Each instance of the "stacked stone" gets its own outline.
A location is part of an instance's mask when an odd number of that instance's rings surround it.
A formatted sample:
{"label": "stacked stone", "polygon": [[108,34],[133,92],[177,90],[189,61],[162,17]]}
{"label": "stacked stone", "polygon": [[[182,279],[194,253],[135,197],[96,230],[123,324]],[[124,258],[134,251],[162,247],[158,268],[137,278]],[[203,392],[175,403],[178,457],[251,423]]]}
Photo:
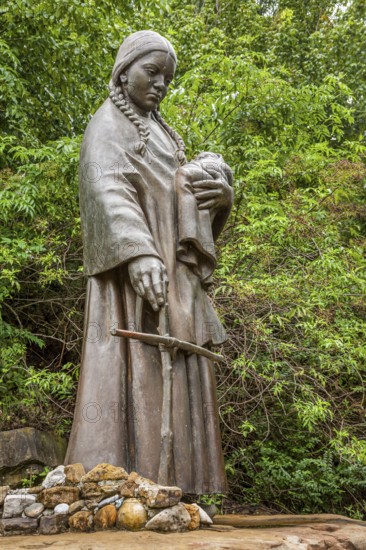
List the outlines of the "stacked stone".
{"label": "stacked stone", "polygon": [[28,489],[11,490],[7,487],[0,487],[0,505],[3,509],[0,530],[1,535],[13,535],[34,533],[45,534],[57,534],[68,530],[77,531],[87,531],[117,528],[135,531],[143,529],[166,532],[179,532],[197,529],[201,526],[212,524],[212,520],[198,504],[186,504],[181,502],[183,492],[177,487],[159,485],[135,472],[128,473],[122,468],[103,463],[86,473],[82,464],[74,464],[66,466],[59,466],[48,474],[41,486]]}

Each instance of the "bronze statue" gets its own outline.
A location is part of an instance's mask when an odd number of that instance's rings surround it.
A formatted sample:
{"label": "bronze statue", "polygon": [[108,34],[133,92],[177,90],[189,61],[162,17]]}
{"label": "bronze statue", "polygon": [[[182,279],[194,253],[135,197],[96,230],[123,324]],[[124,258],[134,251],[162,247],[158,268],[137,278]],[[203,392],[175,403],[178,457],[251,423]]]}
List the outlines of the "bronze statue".
{"label": "bronze statue", "polygon": [[[201,354],[200,348],[208,349],[225,341],[225,333],[206,293],[215,264],[214,241],[222,229],[229,214],[233,198],[231,171],[219,155],[204,152],[191,162],[186,162],[184,141],[163,119],[158,109],[174,76],[176,65],[176,55],[170,42],[153,31],[139,31],[126,38],[119,49],[109,86],[110,95],[91,120],[85,133],[80,160],[80,203],[84,248],[84,263],[88,281],[85,315],[85,332],[76,409],[65,463],[81,462],[89,470],[101,461],[123,466],[155,481],[178,485],[186,493],[198,494],[223,492],[227,489],[221,445],[213,361]],[[143,340],[116,337],[119,329],[174,338],[173,351],[164,345],[156,346]],[[199,346],[198,353],[179,347],[178,341]],[[161,410],[169,407],[168,416]]]}

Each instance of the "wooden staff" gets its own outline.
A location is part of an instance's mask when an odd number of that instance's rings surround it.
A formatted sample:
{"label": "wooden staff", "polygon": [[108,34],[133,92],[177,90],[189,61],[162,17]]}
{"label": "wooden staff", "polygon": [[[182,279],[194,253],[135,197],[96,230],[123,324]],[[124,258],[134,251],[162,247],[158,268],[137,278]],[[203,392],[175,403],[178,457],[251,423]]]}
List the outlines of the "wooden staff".
{"label": "wooden staff", "polygon": [[[160,461],[158,477],[158,483],[162,485],[169,485],[170,476],[172,464],[173,437],[172,424],[172,359],[169,351],[164,344],[159,344],[159,348],[161,355],[162,366],[163,388],[162,413],[161,422],[161,440]],[[159,332],[161,336],[169,337],[168,307],[167,303],[159,310]]]}
{"label": "wooden staff", "polygon": [[220,362],[224,360],[223,356],[200,346],[169,336],[162,336],[155,334],[151,334],[134,331],[116,329],[112,329],[110,333],[114,336],[123,337],[139,340],[151,345],[159,346],[162,345],[168,349],[172,349],[174,350],[179,349],[189,353],[193,353],[204,356],[214,362]]}

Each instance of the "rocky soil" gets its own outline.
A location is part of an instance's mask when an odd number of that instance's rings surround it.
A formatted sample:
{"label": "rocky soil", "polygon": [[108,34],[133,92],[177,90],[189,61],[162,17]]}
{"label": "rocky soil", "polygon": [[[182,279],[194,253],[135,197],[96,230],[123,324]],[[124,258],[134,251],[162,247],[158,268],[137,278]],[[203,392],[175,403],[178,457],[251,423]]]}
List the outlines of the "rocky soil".
{"label": "rocky soil", "polygon": [[68,532],[54,536],[26,536],[6,537],[1,540],[1,549],[6,550],[43,550],[49,547],[56,550],[153,550],[287,550],[366,550],[366,527],[349,524],[311,524],[307,526],[263,529],[259,528],[241,529],[217,526],[183,533],[165,534],[149,531],[130,532],[126,531],[105,531],[89,533]]}

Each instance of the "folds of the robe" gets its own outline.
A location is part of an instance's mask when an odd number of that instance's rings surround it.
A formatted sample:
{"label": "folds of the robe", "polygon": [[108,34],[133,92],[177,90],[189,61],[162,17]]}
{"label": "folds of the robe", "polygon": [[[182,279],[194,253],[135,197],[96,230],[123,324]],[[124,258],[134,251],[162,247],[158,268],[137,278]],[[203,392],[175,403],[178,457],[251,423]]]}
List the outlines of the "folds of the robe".
{"label": "folds of the robe", "polygon": [[[150,479],[157,481],[159,467],[162,394],[162,378],[159,348],[136,341],[110,336],[110,328],[134,327],[135,303],[135,292],[126,280],[123,268],[117,268],[89,279],[86,302],[83,356],[73,427],[65,463],[82,462],[87,470],[99,463],[106,462],[125,467],[129,471],[136,471]],[[173,473],[170,482],[179,486],[187,493],[221,493],[227,490],[221,444],[214,368],[211,362],[205,358],[194,355],[187,356],[178,352],[173,368],[172,412],[173,442]],[[142,327],[144,331],[150,330],[149,320]]]}
{"label": "folds of the robe", "polygon": [[[155,120],[148,120],[150,135],[146,154],[142,157],[135,152],[134,145],[138,137],[136,127],[108,99],[92,119],[85,134],[80,160],[80,207],[83,233],[85,270],[89,278],[86,304],[84,340],[76,409],[65,463],[80,462],[88,469],[100,462],[109,462],[138,472],[156,481],[159,461],[162,394],[162,379],[159,349],[148,345],[110,336],[110,328],[135,328],[135,295],[130,284],[127,267],[129,261],[143,255],[154,255],[165,263],[169,280],[168,296],[170,332],[172,336],[201,345],[220,344],[226,337],[224,330],[201,283],[201,277],[177,257],[177,207],[174,176],[178,167],[175,154],[175,145],[169,136]],[[212,364],[205,358],[179,353],[173,367],[173,408],[174,482],[186,492],[203,493],[223,492],[227,487],[221,449],[214,369]],[[144,302],[142,331],[156,333],[158,321],[148,302]]]}

